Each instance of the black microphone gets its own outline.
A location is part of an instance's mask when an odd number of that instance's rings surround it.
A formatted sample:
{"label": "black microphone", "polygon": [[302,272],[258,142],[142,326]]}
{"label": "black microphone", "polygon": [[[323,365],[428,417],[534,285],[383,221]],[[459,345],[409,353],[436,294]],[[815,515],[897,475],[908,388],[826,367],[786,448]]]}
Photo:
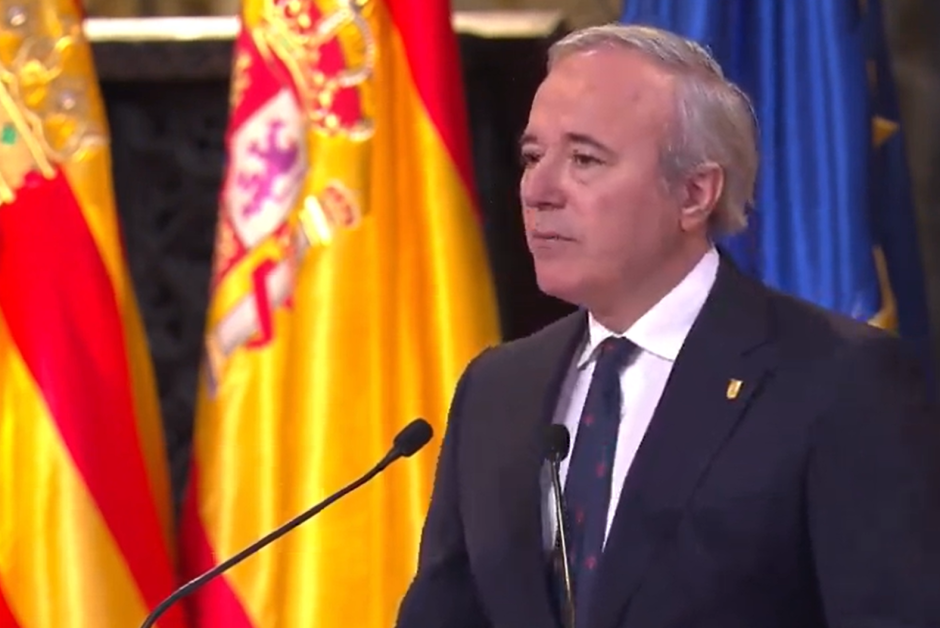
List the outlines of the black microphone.
{"label": "black microphone", "polygon": [[151,628],[160,616],[176,602],[192,593],[213,579],[311,518],[344,496],[365,484],[398,459],[404,457],[410,457],[426,445],[433,436],[433,430],[425,420],[419,418],[411,422],[395,436],[392,448],[378,464],[360,478],[318,504],[279,527],[272,532],[223,562],[180,587],[156,607],[146,618],[140,628]]}
{"label": "black microphone", "polygon": [[550,464],[551,475],[555,506],[555,513],[558,531],[556,538],[558,542],[557,548],[560,553],[565,593],[565,611],[564,615],[566,628],[574,628],[575,620],[575,611],[568,557],[568,546],[567,542],[565,508],[561,485],[559,468],[561,461],[567,457],[570,446],[570,435],[565,425],[553,424],[548,427],[545,436],[545,456]]}

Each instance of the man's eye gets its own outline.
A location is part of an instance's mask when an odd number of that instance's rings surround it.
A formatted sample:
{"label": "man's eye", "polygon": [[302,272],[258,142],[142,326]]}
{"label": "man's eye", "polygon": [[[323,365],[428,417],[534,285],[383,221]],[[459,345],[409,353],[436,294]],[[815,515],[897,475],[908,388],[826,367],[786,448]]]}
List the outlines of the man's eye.
{"label": "man's eye", "polygon": [[538,153],[532,150],[522,151],[520,156],[520,160],[523,167],[527,167],[533,165],[538,161],[540,157]]}
{"label": "man's eye", "polygon": [[580,167],[584,167],[597,165],[601,163],[601,160],[591,155],[580,153],[575,153],[572,158],[576,166]]}

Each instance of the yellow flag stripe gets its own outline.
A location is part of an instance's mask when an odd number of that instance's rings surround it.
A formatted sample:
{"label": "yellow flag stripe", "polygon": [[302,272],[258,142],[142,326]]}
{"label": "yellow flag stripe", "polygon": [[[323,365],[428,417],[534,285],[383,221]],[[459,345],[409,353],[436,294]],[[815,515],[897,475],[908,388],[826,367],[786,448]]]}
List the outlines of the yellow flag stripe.
{"label": "yellow flag stripe", "polygon": [[141,596],[113,538],[74,466],[41,395],[9,335],[5,322],[0,316],[0,362],[5,368],[3,385],[0,389],[0,458],[3,466],[0,472],[0,577],[4,594],[21,628],[99,628],[103,619],[133,626],[143,621],[146,611]]}
{"label": "yellow flag stripe", "polygon": [[[155,500],[166,547],[175,547],[172,532],[169,474],[160,411],[148,342],[137,303],[122,244],[123,238],[113,195],[112,163],[108,146],[89,147],[82,159],[71,160],[62,164],[62,170],[74,194],[108,275],[119,308],[128,356],[128,364],[141,451],[145,462],[152,495]],[[105,137],[109,134],[103,101],[90,47],[84,43],[65,59],[66,72],[83,77],[86,101],[88,105],[87,118]],[[57,0],[56,9],[63,18],[79,19],[79,11],[73,0]]]}

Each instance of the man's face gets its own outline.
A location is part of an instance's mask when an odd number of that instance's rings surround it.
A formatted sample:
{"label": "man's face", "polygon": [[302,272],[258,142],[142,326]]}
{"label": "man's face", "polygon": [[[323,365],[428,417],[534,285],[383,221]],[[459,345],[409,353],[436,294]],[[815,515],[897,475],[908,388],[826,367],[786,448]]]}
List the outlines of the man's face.
{"label": "man's face", "polygon": [[628,292],[662,263],[678,245],[682,233],[680,201],[665,187],[659,159],[674,116],[674,78],[638,53],[627,50],[612,49],[575,54],[557,62],[536,93],[521,148],[525,167],[520,186],[526,235],[541,291],[569,302],[592,308],[609,300],[612,294]]}

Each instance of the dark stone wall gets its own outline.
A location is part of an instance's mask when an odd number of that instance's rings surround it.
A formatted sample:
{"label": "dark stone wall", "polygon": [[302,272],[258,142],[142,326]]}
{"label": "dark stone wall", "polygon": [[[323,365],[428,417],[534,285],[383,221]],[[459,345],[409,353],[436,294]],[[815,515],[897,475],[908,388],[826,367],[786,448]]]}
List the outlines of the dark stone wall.
{"label": "dark stone wall", "polygon": [[936,0],[882,0],[888,40],[892,55],[892,63],[895,76],[911,174],[922,254],[925,266],[926,286],[933,333],[932,350],[935,371],[938,378],[937,386],[940,391],[940,285],[940,3]]}

